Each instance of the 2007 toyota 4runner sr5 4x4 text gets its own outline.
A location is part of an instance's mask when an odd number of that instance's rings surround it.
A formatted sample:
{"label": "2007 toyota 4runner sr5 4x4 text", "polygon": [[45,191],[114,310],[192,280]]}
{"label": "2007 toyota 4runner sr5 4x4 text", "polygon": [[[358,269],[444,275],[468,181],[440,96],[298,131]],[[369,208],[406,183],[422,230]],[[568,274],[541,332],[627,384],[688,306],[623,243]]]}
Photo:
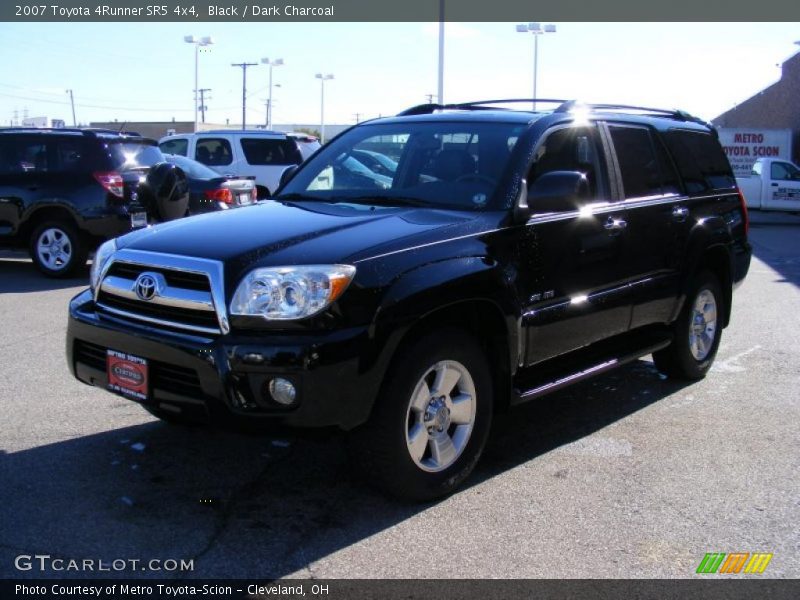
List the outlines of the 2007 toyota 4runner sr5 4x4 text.
{"label": "2007 toyota 4runner sr5 4x4 text", "polygon": [[663,374],[697,380],[708,372],[730,317],[732,289],[744,279],[750,263],[747,212],[713,128],[683,112],[609,105],[559,104],[551,111],[503,110],[496,101],[442,106],[424,105],[350,128],[301,165],[288,170],[274,199],[238,211],[194,217],[134,232],[100,246],[93,263],[90,288],[71,300],[67,341],[68,363],[78,380],[127,396],[164,421],[266,421],[300,427],[337,427],[349,432],[353,456],[369,480],[392,494],[414,499],[430,499],[452,492],[472,471],[485,445],[493,414],[650,353]]}

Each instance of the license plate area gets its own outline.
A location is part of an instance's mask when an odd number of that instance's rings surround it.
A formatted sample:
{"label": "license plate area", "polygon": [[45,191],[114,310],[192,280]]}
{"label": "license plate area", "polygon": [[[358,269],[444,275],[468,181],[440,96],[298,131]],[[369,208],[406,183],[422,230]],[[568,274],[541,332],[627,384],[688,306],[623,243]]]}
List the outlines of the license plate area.
{"label": "license plate area", "polygon": [[130,214],[131,228],[135,229],[145,227],[147,226],[147,212],[138,212]]}
{"label": "license plate area", "polygon": [[148,400],[149,380],[149,367],[147,359],[109,349],[107,349],[107,365],[108,389],[113,392],[128,397],[143,401]]}
{"label": "license plate area", "polygon": [[251,204],[253,202],[252,197],[249,193],[238,194],[238,201],[240,206],[243,206]]}

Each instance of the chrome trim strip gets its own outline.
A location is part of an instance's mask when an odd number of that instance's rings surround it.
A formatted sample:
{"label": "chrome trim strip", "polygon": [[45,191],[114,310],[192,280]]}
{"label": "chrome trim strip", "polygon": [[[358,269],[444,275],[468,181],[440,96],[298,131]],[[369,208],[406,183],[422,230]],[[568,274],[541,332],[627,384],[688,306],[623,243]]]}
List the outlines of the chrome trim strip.
{"label": "chrome trim strip", "polygon": [[[230,332],[230,327],[225,299],[224,286],[224,270],[222,262],[214,260],[147,251],[128,249],[121,249],[116,251],[106,263],[103,268],[99,279],[101,283],[94,291],[94,299],[97,304],[100,289],[112,264],[120,262],[146,267],[158,267],[205,275],[209,278],[211,297],[220,327],[218,331],[214,330],[215,334],[226,334]],[[170,326],[209,333],[213,331],[207,328],[190,329],[194,326],[170,323]]]}
{"label": "chrome trim strip", "polygon": [[[166,286],[160,293],[144,304],[149,304],[203,311],[214,312],[214,306],[210,293],[195,290]],[[100,290],[109,294],[137,301],[143,302],[137,295],[134,289],[135,280],[113,276],[107,276],[101,283]]]}
{"label": "chrome trim strip", "polygon": [[99,302],[95,305],[112,314],[122,316],[134,321],[144,321],[149,323],[197,332],[217,335],[221,332],[219,329],[209,328],[164,320],[146,316],[110,307]]}

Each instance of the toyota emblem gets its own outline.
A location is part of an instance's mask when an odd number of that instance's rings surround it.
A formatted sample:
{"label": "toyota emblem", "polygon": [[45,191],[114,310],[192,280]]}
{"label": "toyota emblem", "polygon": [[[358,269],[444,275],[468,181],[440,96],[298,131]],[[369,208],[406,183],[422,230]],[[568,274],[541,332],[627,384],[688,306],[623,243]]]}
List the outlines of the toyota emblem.
{"label": "toyota emblem", "polygon": [[146,272],[140,274],[137,278],[134,284],[134,290],[138,298],[144,301],[150,301],[160,292],[158,284],[158,279],[156,274]]}

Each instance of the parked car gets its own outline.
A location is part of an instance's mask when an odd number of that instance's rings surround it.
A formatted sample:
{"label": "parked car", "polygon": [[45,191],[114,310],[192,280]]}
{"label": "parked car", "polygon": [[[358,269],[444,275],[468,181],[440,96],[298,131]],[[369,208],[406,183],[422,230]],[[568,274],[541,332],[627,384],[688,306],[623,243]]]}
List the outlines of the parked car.
{"label": "parked car", "polygon": [[179,167],[187,176],[190,193],[188,211],[190,215],[250,205],[257,201],[256,187],[253,176],[248,177],[228,175],[224,176],[194,160],[181,156],[166,154],[166,161]]}
{"label": "parked car", "polygon": [[[286,177],[273,202],[133,233],[101,246],[90,287],[71,300],[66,348],[74,377],[140,402],[147,411],[168,422],[270,422],[299,427],[337,427],[349,433],[352,456],[370,482],[395,495],[425,500],[451,493],[470,474],[482,453],[494,414],[652,353],[656,367],[670,377],[697,381],[708,373],[731,315],[732,291],[747,274],[751,255],[746,208],[713,127],[683,112],[566,102],[546,112],[493,109],[483,103],[417,106],[394,117],[365,122],[341,134]],[[388,188],[371,177],[338,176],[335,167],[354,152],[391,139],[400,165]]]}
{"label": "parked car", "polygon": [[159,146],[164,153],[190,157],[224,175],[255,176],[258,198],[268,198],[277,188],[282,174],[287,167],[299,164],[320,144],[314,140],[307,141],[279,132],[264,130],[215,130],[168,136],[159,140]]}
{"label": "parked car", "polygon": [[800,167],[784,159],[760,158],[755,161],[749,177],[737,177],[736,179],[749,208],[767,210],[800,211]]}
{"label": "parked car", "polygon": [[295,140],[300,150],[304,160],[306,160],[321,147],[319,139],[315,136],[300,132],[290,132],[286,135]]}
{"label": "parked car", "polygon": [[375,173],[392,178],[395,174],[398,166],[397,162],[384,154],[368,150],[353,150],[352,156]]}
{"label": "parked car", "polygon": [[86,262],[87,255],[102,241],[144,226],[151,222],[170,220],[184,215],[188,202],[188,189],[183,172],[166,162],[155,141],[140,136],[99,129],[38,129],[11,128],[0,130],[0,246],[27,247],[37,268],[47,276],[62,277],[69,275]]}

